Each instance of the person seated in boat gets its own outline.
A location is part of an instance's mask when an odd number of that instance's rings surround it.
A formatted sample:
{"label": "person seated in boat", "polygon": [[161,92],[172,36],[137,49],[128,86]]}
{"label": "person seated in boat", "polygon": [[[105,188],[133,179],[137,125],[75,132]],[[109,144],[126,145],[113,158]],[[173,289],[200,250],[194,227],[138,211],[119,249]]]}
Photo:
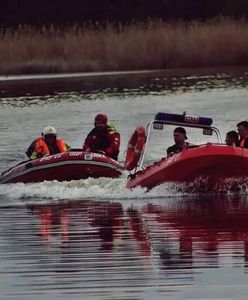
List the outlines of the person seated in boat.
{"label": "person seated in boat", "polygon": [[70,146],[67,145],[62,138],[58,137],[57,136],[57,132],[55,128],[51,126],[48,126],[43,129],[41,136],[37,138],[31,144],[26,152],[26,154],[31,160],[38,158],[48,155],[50,155],[65,152],[70,151]]}
{"label": "person seated in boat", "polygon": [[240,138],[239,137],[238,145],[239,147],[248,148],[248,121],[242,121],[238,123],[237,126],[238,133]]}
{"label": "person seated in boat", "polygon": [[172,155],[175,153],[181,152],[183,149],[188,148],[192,148],[197,146],[187,142],[186,143],[187,138],[186,131],[183,127],[179,127],[175,128],[173,133],[174,139],[175,144],[167,148],[167,155]]}
{"label": "person seated in boat", "polygon": [[104,113],[100,113],[96,115],[94,123],[94,127],[87,136],[83,145],[83,150],[89,152],[101,153],[106,155],[117,161],[120,147],[120,134],[113,125],[108,124],[108,118]]}
{"label": "person seated in boat", "polygon": [[235,131],[230,131],[226,133],[226,140],[225,138],[226,145],[231,146],[238,146],[239,136],[237,132]]}

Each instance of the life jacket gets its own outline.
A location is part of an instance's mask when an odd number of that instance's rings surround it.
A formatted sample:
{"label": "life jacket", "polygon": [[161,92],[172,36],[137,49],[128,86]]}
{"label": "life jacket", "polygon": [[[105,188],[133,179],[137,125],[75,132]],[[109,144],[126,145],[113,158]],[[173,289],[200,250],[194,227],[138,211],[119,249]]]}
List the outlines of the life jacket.
{"label": "life jacket", "polygon": [[109,141],[110,141],[109,145],[105,150],[106,154],[110,156],[112,158],[116,160],[118,159],[119,150],[120,146],[120,134],[116,129],[116,128],[113,124],[109,124],[108,127],[108,133]]}
{"label": "life jacket", "polygon": [[185,142],[186,143],[182,146],[178,146],[180,145],[174,144],[174,145],[169,147],[167,150],[167,155],[168,155],[173,152],[174,153],[178,153],[184,150],[185,149],[189,149],[193,148],[198,147],[198,146],[191,143]]}
{"label": "life jacket", "polygon": [[[50,151],[47,145],[42,137],[36,139],[36,145],[35,150],[37,154],[41,154],[41,153],[45,154],[50,155]],[[67,148],[62,138],[57,138],[56,140],[56,144],[60,151],[60,153],[68,151],[67,150]]]}
{"label": "life jacket", "polygon": [[115,127],[112,125],[108,125],[105,131],[100,132],[95,128],[89,133],[87,137],[83,146],[83,150],[85,151],[89,151],[96,152],[100,150],[101,150],[105,151],[107,155],[116,160],[118,156],[120,144],[120,136],[119,132],[117,132]]}
{"label": "life jacket", "polygon": [[245,144],[245,142],[248,138],[248,134],[241,140],[240,145],[241,146],[239,147],[244,148]]}

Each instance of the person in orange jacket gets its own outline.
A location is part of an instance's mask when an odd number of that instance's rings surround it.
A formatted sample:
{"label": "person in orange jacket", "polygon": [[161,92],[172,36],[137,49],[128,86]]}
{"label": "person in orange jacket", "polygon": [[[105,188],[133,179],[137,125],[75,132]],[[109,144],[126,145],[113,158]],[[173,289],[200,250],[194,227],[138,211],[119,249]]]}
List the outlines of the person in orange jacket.
{"label": "person in orange jacket", "polygon": [[118,160],[118,156],[120,147],[120,134],[113,125],[108,125],[108,118],[105,114],[101,113],[96,115],[94,125],[95,126],[90,132],[87,136],[83,145],[83,150],[89,152],[101,153],[110,157],[115,160]]}
{"label": "person in orange jacket", "polygon": [[238,146],[245,148],[248,148],[248,121],[242,121],[237,124],[238,133],[240,138],[238,142]]}
{"label": "person in orange jacket", "polygon": [[26,150],[26,155],[31,159],[36,159],[45,156],[69,151],[70,147],[66,144],[65,143],[63,139],[59,137],[57,137],[57,132],[55,128],[51,126],[48,126],[43,129],[42,134],[40,137],[36,138],[36,140],[32,142],[27,151]]}

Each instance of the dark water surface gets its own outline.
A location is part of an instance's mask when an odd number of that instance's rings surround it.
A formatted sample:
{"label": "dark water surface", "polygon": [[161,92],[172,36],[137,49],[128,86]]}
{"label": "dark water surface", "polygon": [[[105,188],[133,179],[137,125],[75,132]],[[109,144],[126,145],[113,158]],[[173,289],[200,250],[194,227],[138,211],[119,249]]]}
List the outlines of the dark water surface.
{"label": "dark water surface", "polygon": [[95,93],[129,93],[146,94],[152,92],[159,92],[164,94],[165,91],[174,92],[193,90],[197,91],[205,90],[209,88],[237,87],[246,86],[248,77],[248,67],[231,67],[219,69],[214,68],[192,69],[177,69],[146,71],[103,72],[58,74],[31,75],[15,76],[0,76],[0,98],[12,97],[35,96],[55,95],[66,92],[79,92],[85,95]]}
{"label": "dark water surface", "polygon": [[[126,189],[127,173],[115,180],[105,178],[66,182],[46,182],[34,184],[0,185],[0,299],[22,300],[69,299],[133,300],[152,299],[248,299],[248,183],[244,180],[241,190],[222,189],[211,194],[205,192],[185,189],[169,183],[147,192],[139,188],[132,191]],[[80,76],[70,80],[61,77],[61,81],[49,78],[41,82],[37,79],[1,78],[0,123],[1,138],[0,157],[0,172],[25,159],[25,151],[33,139],[39,135],[43,127],[51,124],[72,148],[79,148],[92,127],[94,116],[101,111],[106,112],[121,134],[120,162],[124,159],[126,145],[135,127],[147,124],[158,111],[209,116],[213,118],[215,126],[219,128],[224,142],[226,132],[235,129],[239,121],[248,119],[247,72],[238,70],[230,72],[216,72],[211,75],[206,72],[183,74],[153,73],[92,76],[92,80]],[[149,155],[151,160],[158,160],[158,153],[164,153],[167,146],[173,143],[171,128],[159,144],[154,143]],[[204,137],[188,129],[187,134],[191,143],[205,143]]]}
{"label": "dark water surface", "polygon": [[1,265],[1,299],[205,299],[247,299],[248,259],[248,200],[239,196],[228,197],[210,196],[193,197],[181,197],[154,199],[145,204],[140,199],[124,206],[121,201],[83,200],[62,202],[54,204],[33,204],[8,207],[1,207],[0,233],[1,237],[0,249]]}

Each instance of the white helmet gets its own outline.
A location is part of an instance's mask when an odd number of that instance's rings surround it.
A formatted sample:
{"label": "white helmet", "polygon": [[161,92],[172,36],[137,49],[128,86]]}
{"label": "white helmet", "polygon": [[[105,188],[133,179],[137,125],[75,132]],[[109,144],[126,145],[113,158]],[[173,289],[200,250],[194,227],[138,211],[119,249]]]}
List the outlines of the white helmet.
{"label": "white helmet", "polygon": [[55,128],[51,126],[46,126],[48,127],[44,127],[42,132],[43,136],[50,134],[57,135],[57,132]]}

